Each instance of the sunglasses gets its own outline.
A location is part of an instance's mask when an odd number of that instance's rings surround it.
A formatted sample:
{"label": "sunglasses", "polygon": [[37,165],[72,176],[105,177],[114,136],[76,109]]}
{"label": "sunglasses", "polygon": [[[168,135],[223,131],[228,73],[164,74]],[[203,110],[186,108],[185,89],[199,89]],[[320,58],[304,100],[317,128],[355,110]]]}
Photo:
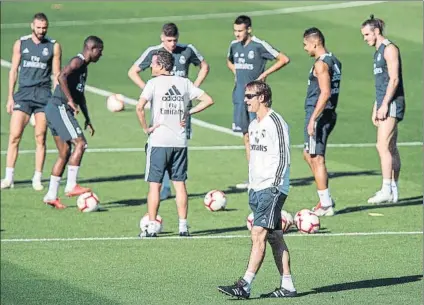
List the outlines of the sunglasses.
{"label": "sunglasses", "polygon": [[249,99],[249,100],[253,98],[254,97],[261,95],[257,93],[255,94],[245,94],[245,98]]}

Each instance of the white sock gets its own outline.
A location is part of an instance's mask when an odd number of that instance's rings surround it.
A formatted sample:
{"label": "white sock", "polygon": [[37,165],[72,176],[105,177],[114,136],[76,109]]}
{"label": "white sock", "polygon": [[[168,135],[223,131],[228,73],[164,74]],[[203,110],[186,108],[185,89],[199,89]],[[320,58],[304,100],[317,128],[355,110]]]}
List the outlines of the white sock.
{"label": "white sock", "polygon": [[328,207],[332,206],[332,201],[330,195],[328,187],[327,189],[323,190],[318,190],[317,192],[319,196],[321,205],[323,207]]}
{"label": "white sock", "polygon": [[14,168],[8,167],[6,167],[5,175],[5,179],[11,182],[13,182],[14,176]]}
{"label": "white sock", "polygon": [[398,198],[398,181],[392,180],[391,183],[391,190],[394,198]]}
{"label": "white sock", "polygon": [[32,179],[34,181],[41,182],[42,173],[38,171],[35,171]]}
{"label": "white sock", "polygon": [[179,219],[179,232],[186,232],[188,231],[187,224],[187,219]]}
{"label": "white sock", "polygon": [[67,183],[65,189],[68,190],[72,190],[75,186],[76,184],[79,167],[80,166],[76,166],[68,165]]}
{"label": "white sock", "polygon": [[250,292],[251,286],[253,281],[255,277],[255,273],[254,273],[247,271],[246,271],[244,276],[243,278],[248,284],[247,286],[243,287],[246,291],[246,292]]}
{"label": "white sock", "polygon": [[166,188],[170,189],[171,187],[170,183],[170,179],[169,175],[167,171],[165,171],[165,172],[162,183],[162,189],[165,188]]}
{"label": "white sock", "polygon": [[383,179],[383,182],[381,191],[386,194],[391,194],[391,179]]}
{"label": "white sock", "polygon": [[281,277],[281,287],[289,291],[295,291],[294,285],[293,283],[292,276],[290,275],[284,275],[282,276]]}
{"label": "white sock", "polygon": [[53,200],[57,198],[59,186],[61,178],[61,177],[51,175],[50,178],[49,188],[48,192],[46,196],[47,197],[50,199],[54,199]]}
{"label": "white sock", "polygon": [[392,180],[391,183],[391,188],[392,190],[395,189],[397,190],[398,186],[398,181],[394,180]]}

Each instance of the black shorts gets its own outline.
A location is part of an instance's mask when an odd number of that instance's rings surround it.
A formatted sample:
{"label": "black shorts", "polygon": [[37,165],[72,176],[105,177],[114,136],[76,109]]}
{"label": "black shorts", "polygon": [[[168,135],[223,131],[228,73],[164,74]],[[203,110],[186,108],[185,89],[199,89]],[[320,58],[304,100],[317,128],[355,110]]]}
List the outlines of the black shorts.
{"label": "black shorts", "polygon": [[51,91],[49,88],[37,87],[32,87],[28,88],[22,88],[17,91],[14,95],[14,99],[15,103],[13,109],[15,111],[21,111],[29,115],[40,112],[44,112],[44,109],[48,102],[51,96]]}
{"label": "black shorts", "polygon": [[265,228],[272,230],[282,230],[281,215],[281,211],[285,201],[287,197],[287,195],[281,192],[275,187],[271,187],[255,192],[252,188],[249,192],[249,203],[250,207],[254,214],[254,221],[253,225]]}
{"label": "black shorts", "polygon": [[[398,97],[389,104],[389,108],[388,115],[390,117],[396,118],[399,122],[403,120],[405,111],[405,101],[404,97],[400,96],[402,97]],[[378,104],[377,110],[380,108],[381,104],[379,106]]]}
{"label": "black shorts", "polygon": [[162,183],[165,172],[167,170],[171,181],[186,181],[187,179],[188,158],[187,147],[150,147],[148,144],[147,148],[147,152],[145,176],[145,181],[151,182]]}
{"label": "black shorts", "polygon": [[319,118],[315,124],[315,133],[313,137],[309,136],[307,129],[311,115],[312,115],[314,108],[310,109],[307,109],[305,118],[304,133],[304,150],[311,155],[325,155],[326,147],[328,138],[336,123],[337,115],[335,111],[331,110],[324,110]]}
{"label": "black shorts", "polygon": [[70,107],[65,104],[58,105],[57,103],[49,102],[45,108],[46,119],[47,119],[49,129],[50,129],[53,136],[59,136],[62,140],[66,142],[70,141],[79,137],[85,139],[83,132]]}

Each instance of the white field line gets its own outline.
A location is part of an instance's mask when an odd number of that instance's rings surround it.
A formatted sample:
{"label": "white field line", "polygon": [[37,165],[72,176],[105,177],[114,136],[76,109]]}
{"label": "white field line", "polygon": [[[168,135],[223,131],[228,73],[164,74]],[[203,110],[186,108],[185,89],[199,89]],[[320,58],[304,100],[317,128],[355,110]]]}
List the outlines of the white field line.
{"label": "white field line", "polygon": [[[148,23],[159,22],[201,20],[233,18],[243,14],[246,14],[250,16],[264,16],[285,14],[329,10],[366,6],[386,2],[388,1],[353,1],[341,3],[320,5],[283,8],[278,9],[243,12],[212,13],[208,14],[189,15],[183,16],[166,16],[154,17],[132,18],[109,19],[95,20],[78,20],[64,21],[50,22],[50,27],[82,26],[93,25],[112,25],[125,24]],[[11,23],[7,24],[1,24],[1,29],[26,29],[29,27],[29,23]]]}
{"label": "white field line", "polygon": [[[39,238],[27,239],[23,238],[5,239],[1,239],[1,243],[16,243],[39,242],[61,242],[84,241],[111,241],[134,240],[138,240],[141,238],[131,236],[133,237],[98,237],[76,238]],[[297,237],[346,237],[369,236],[405,235],[422,235],[423,231],[412,231],[410,232],[363,232],[339,233],[306,234],[298,233],[284,235],[286,238]],[[209,235],[197,236],[195,235],[188,238],[182,238],[178,236],[161,236],[157,238],[145,238],[142,240],[187,240],[210,239],[231,239],[250,238],[250,235]]]}
{"label": "white field line", "polygon": [[[234,150],[243,150],[246,148],[241,145],[231,145],[227,146],[223,145],[221,146],[195,146],[189,147],[189,151],[211,151]],[[105,153],[128,152],[143,152],[146,150],[143,148],[90,148],[85,151],[88,153]],[[349,144],[328,144],[327,147],[338,148],[356,148],[371,147],[375,147],[375,143],[353,143]],[[424,144],[421,142],[402,142],[397,144],[399,146],[421,146]],[[18,154],[31,154],[35,153],[35,150],[20,150]],[[45,152],[51,154],[59,152],[55,149],[50,149]],[[292,145],[291,148],[303,148],[303,144],[298,145]],[[1,151],[1,155],[6,155],[8,151]]]}

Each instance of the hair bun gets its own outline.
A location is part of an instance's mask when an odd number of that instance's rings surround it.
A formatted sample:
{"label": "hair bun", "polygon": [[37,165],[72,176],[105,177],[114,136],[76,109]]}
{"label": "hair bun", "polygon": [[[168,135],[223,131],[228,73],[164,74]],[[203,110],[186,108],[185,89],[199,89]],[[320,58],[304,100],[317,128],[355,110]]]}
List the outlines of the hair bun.
{"label": "hair bun", "polygon": [[371,14],[370,17],[371,20],[374,20],[374,14]]}

